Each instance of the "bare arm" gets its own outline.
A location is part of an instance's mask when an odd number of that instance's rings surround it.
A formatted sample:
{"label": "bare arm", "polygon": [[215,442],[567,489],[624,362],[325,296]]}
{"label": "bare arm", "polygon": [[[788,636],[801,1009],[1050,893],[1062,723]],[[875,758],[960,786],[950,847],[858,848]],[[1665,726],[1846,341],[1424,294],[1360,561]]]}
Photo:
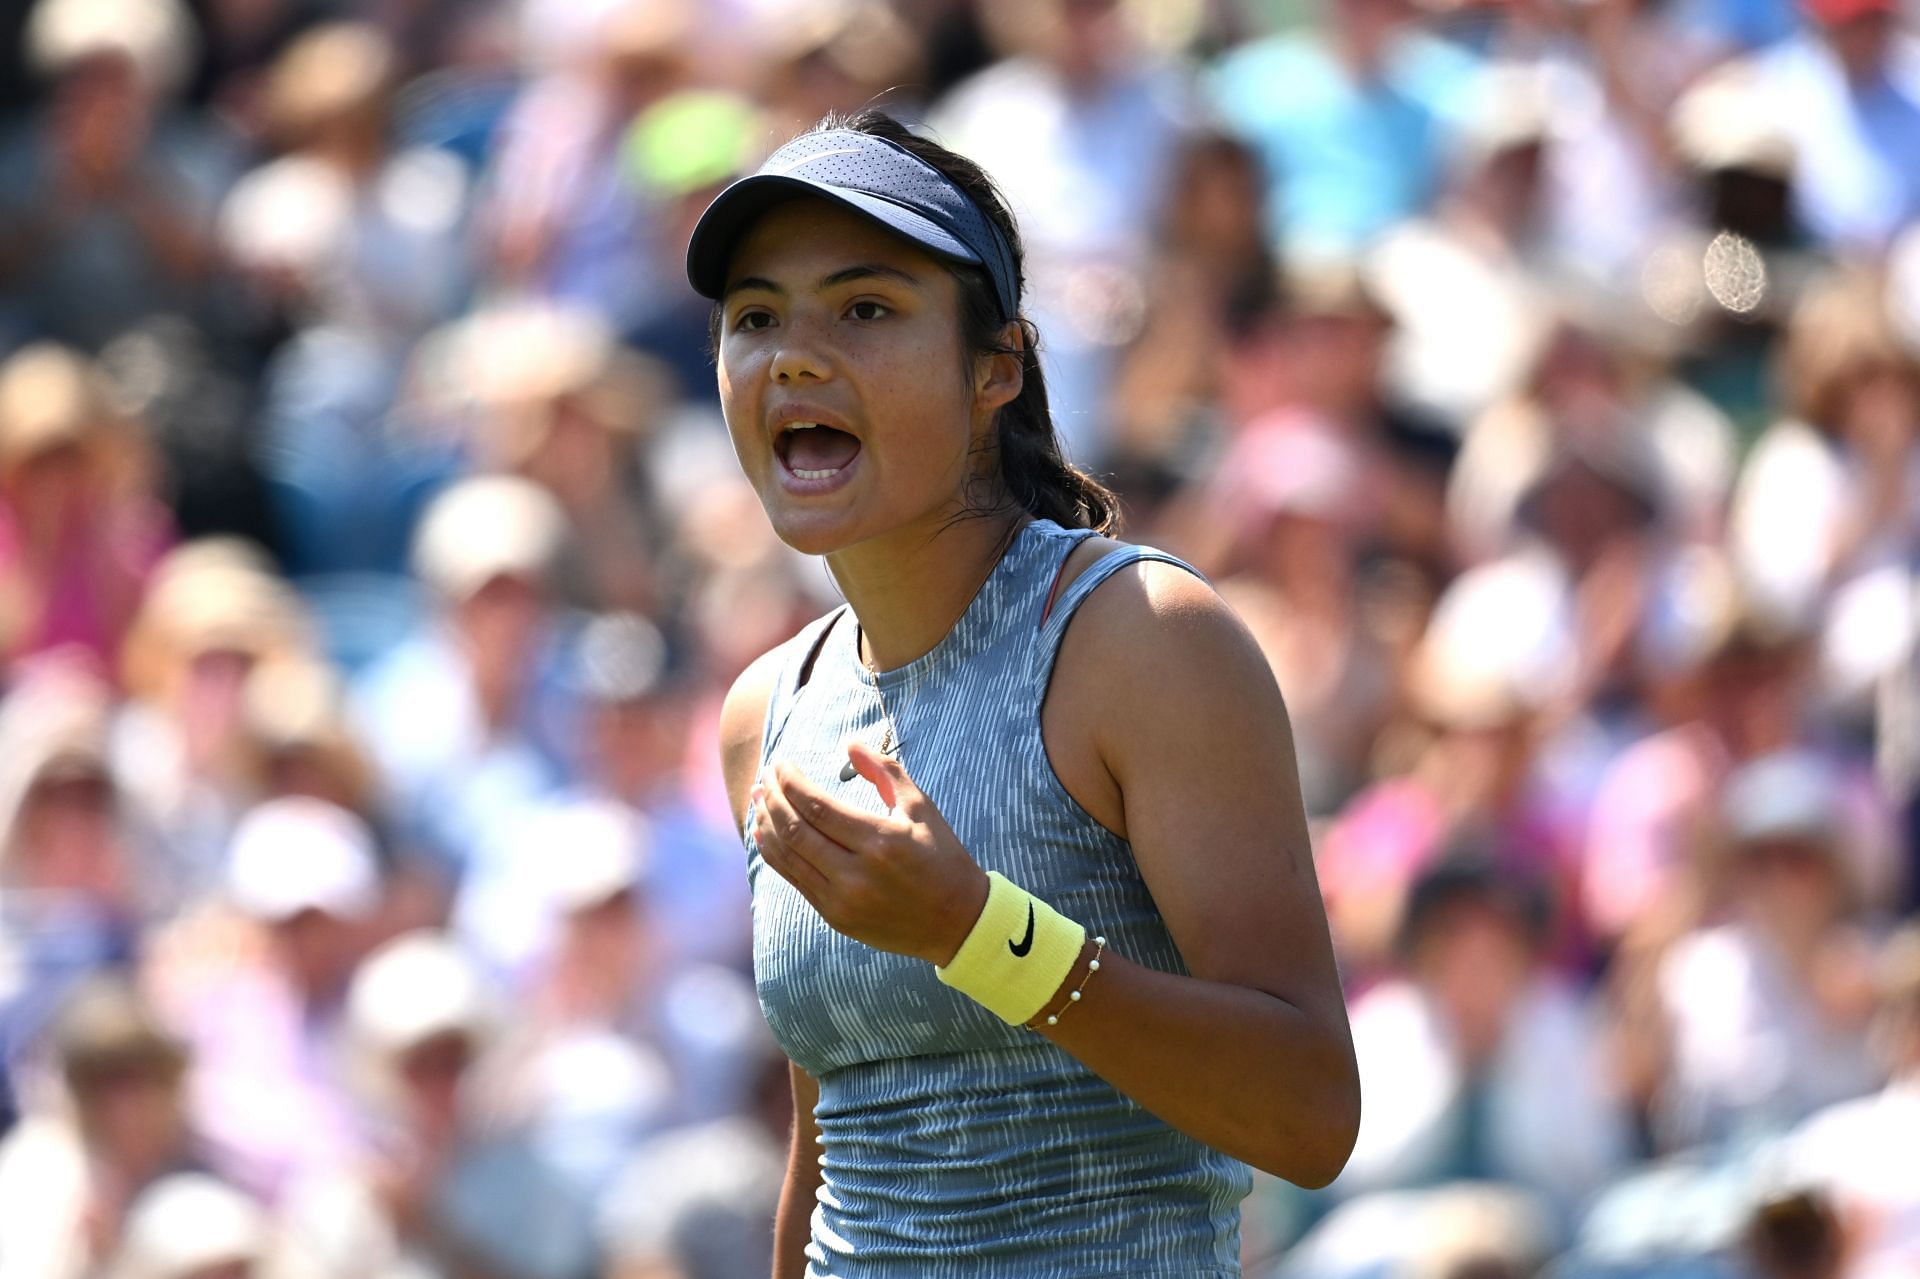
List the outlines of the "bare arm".
{"label": "bare arm", "polygon": [[1112,789],[1082,798],[1131,842],[1138,866],[1192,976],[1169,975],[1116,958],[1088,982],[1085,999],[1043,1033],[1166,1122],[1231,1155],[1302,1185],[1321,1186],[1339,1174],[1357,1134],[1359,1102],[1357,1071],[1332,946],[1315,875],[1286,710],[1263,655],[1238,621],[1205,584],[1178,569],[1150,564],[1105,583],[1083,604],[1064,641],[1047,719],[1064,737],[1090,741]]}
{"label": "bare arm", "polygon": [[749,793],[758,771],[766,716],[778,670],[779,649],[755,659],[736,679],[723,702],[719,728],[723,774],[736,827],[744,834],[744,821]]}
{"label": "bare arm", "polygon": [[[819,1084],[797,1066],[790,1066],[794,1115],[788,1166],[776,1214],[772,1279],[804,1279],[807,1263],[804,1250],[810,1238],[810,1213],[821,1178],[818,1127],[814,1117]],[[777,654],[767,654],[746,669],[731,687],[721,713],[721,739],[724,775],[736,824],[742,826],[760,757],[765,716],[778,666]]]}
{"label": "bare arm", "polygon": [[[1095,758],[1114,799],[1108,824],[1129,839],[1143,876],[1192,975],[1175,977],[1107,955],[1081,1001],[1047,1034],[1161,1120],[1212,1146],[1301,1185],[1322,1186],[1339,1174],[1358,1132],[1357,1071],[1327,925],[1313,870],[1289,727],[1278,690],[1257,646],[1210,588],[1180,570],[1150,566],[1118,575],[1093,593],[1070,628],[1049,708],[1049,749]],[[762,789],[755,830],[763,854],[838,930],[882,948],[945,964],[968,933],[986,895],[985,876],[899,763],[855,744],[849,754],[894,810],[880,818],[849,808],[782,765]],[[1098,817],[1104,807],[1097,795],[1077,796]],[[1075,987],[1086,974],[1085,955],[1066,981]]]}

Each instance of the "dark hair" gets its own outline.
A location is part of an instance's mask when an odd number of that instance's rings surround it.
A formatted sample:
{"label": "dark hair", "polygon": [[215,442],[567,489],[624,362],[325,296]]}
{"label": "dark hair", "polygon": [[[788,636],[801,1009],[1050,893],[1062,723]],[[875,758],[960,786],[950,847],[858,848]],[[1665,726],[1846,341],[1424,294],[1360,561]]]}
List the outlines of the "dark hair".
{"label": "dark hair", "polygon": [[1469,842],[1448,849],[1417,874],[1406,895],[1394,945],[1403,963],[1411,960],[1439,923],[1461,907],[1477,907],[1506,918],[1534,951],[1549,944],[1552,924],[1552,902],[1546,887],[1531,875],[1517,868],[1497,866],[1490,852]]}
{"label": "dark hair", "polygon": [[[1117,532],[1121,521],[1117,496],[1066,459],[1050,412],[1039,356],[1038,329],[1024,316],[1016,317],[1023,341],[1017,348],[1000,339],[1006,323],[992,282],[982,267],[950,261],[946,265],[959,284],[961,337],[969,355],[1020,355],[1023,383],[1018,396],[998,411],[993,449],[999,454],[998,484],[985,502],[967,507],[966,516],[986,516],[1016,507],[1069,528],[1088,528],[1104,534]],[[853,130],[878,137],[910,152],[954,183],[1004,235],[1011,251],[1016,278],[1022,278],[1023,251],[1017,225],[995,183],[977,163],[911,131],[885,112],[869,109],[850,116],[829,113],[811,131]],[[715,305],[710,331],[716,350],[720,324],[720,307]]]}

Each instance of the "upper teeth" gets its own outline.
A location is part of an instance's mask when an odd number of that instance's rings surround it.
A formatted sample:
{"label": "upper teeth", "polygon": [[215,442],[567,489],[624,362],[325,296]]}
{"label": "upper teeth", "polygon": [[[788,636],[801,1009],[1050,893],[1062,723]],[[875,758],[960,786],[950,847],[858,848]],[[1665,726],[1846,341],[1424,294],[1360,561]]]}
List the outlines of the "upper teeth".
{"label": "upper teeth", "polygon": [[821,424],[813,422],[797,422],[789,424],[789,430],[802,430],[819,428]]}

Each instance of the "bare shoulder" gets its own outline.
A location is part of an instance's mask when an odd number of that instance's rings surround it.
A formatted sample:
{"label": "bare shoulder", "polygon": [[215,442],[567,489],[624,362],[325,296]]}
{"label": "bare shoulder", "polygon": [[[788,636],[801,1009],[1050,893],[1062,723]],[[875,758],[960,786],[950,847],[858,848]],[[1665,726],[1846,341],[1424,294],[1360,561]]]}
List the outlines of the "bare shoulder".
{"label": "bare shoulder", "polygon": [[[1085,600],[1062,643],[1062,666],[1088,673],[1099,681],[1136,680],[1138,695],[1119,700],[1138,706],[1166,700],[1155,692],[1208,686],[1279,701],[1271,670],[1251,632],[1208,582],[1178,565],[1150,560],[1128,566],[1100,584]],[[1100,539],[1109,550],[1121,544]]]}
{"label": "bare shoulder", "polygon": [[730,809],[738,822],[742,820],[760,758],[765,721],[772,696],[789,648],[783,644],[757,658],[735,679],[724,700],[720,715],[719,732],[723,771],[728,791]]}
{"label": "bare shoulder", "polygon": [[1207,582],[1175,565],[1149,561],[1126,567],[1089,594],[1063,640],[1055,688],[1064,695],[1062,746],[1092,752],[1104,777],[1141,874],[1191,973],[1260,990],[1337,1016],[1340,989],[1316,879],[1290,724],[1271,668],[1248,629]]}
{"label": "bare shoulder", "polygon": [[[1097,586],[1081,604],[1063,637],[1044,702],[1043,730],[1050,759],[1061,781],[1083,808],[1114,833],[1131,839],[1139,807],[1136,789],[1141,780],[1189,775],[1224,750],[1254,753],[1275,762],[1276,772],[1293,766],[1291,742],[1284,706],[1269,666],[1249,631],[1207,582],[1183,568],[1158,560],[1127,565]],[[1087,564],[1068,563],[1069,579],[1120,543],[1091,538]]]}

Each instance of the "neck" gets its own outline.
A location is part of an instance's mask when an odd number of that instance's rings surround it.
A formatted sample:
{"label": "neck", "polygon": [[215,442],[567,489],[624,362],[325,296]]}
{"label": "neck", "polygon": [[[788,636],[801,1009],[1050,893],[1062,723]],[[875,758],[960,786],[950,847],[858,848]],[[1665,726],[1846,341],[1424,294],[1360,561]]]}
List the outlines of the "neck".
{"label": "neck", "polygon": [[877,670],[893,669],[913,661],[933,649],[958,621],[997,563],[1010,534],[1031,519],[1023,511],[1008,514],[953,520],[929,532],[917,524],[827,555],[830,570],[858,620],[866,642],[862,658]]}

